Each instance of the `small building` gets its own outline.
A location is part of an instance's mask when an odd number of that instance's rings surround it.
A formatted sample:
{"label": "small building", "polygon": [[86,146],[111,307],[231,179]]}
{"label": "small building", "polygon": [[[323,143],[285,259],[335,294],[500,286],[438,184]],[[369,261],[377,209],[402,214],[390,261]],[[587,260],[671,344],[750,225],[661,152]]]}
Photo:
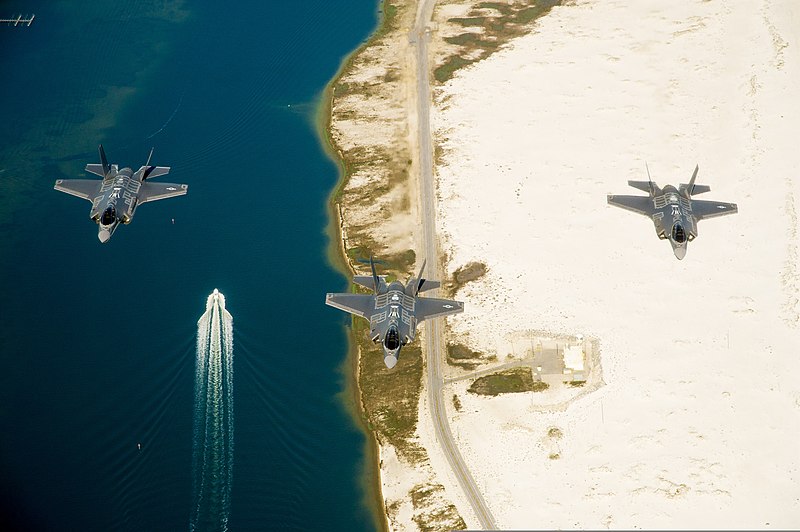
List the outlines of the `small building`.
{"label": "small building", "polygon": [[564,369],[563,372],[564,376],[571,382],[586,382],[585,367],[585,357],[583,349],[581,345],[572,345],[565,348],[563,352]]}

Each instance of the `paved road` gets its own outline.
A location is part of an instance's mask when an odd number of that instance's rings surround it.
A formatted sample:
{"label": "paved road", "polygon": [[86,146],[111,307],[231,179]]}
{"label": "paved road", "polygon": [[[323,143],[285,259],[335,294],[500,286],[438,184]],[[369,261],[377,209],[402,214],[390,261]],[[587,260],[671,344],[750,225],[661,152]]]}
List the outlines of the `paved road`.
{"label": "paved road", "polygon": [[[420,160],[420,180],[424,251],[429,262],[438,270],[438,254],[435,226],[435,195],[433,181],[432,147],[430,121],[430,90],[427,45],[430,35],[425,31],[431,18],[435,0],[422,0],[410,41],[417,46],[417,87]],[[434,424],[436,436],[459,483],[480,522],[480,526],[485,529],[497,529],[494,519],[463,460],[459,451],[453,440],[443,400],[442,388],[443,384],[440,365],[443,351],[443,338],[441,327],[441,318],[427,321],[424,337],[427,357],[428,379],[428,399]]]}

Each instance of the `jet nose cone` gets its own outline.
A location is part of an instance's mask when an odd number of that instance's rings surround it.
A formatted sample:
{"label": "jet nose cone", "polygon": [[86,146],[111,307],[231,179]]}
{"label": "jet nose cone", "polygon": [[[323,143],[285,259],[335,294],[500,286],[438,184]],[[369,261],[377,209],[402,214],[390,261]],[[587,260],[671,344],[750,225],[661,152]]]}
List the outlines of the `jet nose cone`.
{"label": "jet nose cone", "polygon": [[396,365],[398,360],[396,354],[389,354],[385,355],[384,360],[385,364],[388,369],[392,369]]}
{"label": "jet nose cone", "polygon": [[685,246],[680,246],[682,247],[674,247],[673,251],[677,259],[681,260],[685,257],[686,253],[687,250]]}
{"label": "jet nose cone", "polygon": [[98,239],[99,239],[101,243],[106,243],[111,237],[111,232],[101,229],[98,233]]}

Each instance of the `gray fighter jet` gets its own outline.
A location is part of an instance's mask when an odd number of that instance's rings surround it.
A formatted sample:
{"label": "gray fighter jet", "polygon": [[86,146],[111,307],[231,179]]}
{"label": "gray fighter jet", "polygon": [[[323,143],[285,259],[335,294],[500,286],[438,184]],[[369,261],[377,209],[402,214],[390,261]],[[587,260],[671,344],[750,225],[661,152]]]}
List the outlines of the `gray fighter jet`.
{"label": "gray fighter jet", "polygon": [[374,294],[328,293],[326,297],[326,304],[365,318],[370,321],[372,341],[383,345],[385,366],[391,369],[396,365],[401,347],[414,340],[417,324],[423,320],[463,312],[463,302],[436,298],[418,297],[418,293],[439,287],[441,283],[421,278],[425,265],[424,260],[419,274],[411,279],[404,285],[399,281],[394,281],[387,285],[385,276],[377,276],[372,257],[370,261],[372,276],[355,276],[352,282],[373,290]]}
{"label": "gray fighter jet", "polygon": [[697,222],[709,218],[731,214],[738,212],[737,204],[711,201],[693,200],[692,195],[708,192],[711,188],[706,185],[696,185],[695,181],[699,168],[698,164],[688,184],[680,184],[678,188],[668,185],[661,189],[650,179],[649,167],[647,168],[648,182],[640,181],[627,181],[630,186],[648,192],[650,196],[607,195],[608,203],[652,218],[659,238],[669,240],[675,255],[679,260],[684,258],[687,248],[687,244],[697,237]]}
{"label": "gray fighter jet", "polygon": [[109,165],[102,145],[98,145],[101,164],[87,164],[85,170],[103,178],[102,180],[92,179],[56,180],[54,189],[88,200],[92,205],[89,217],[99,225],[98,239],[103,243],[108,241],[120,223],[127,224],[132,221],[136,209],[140,204],[186,194],[188,189],[187,184],[152,183],[147,180],[168,174],[171,167],[150,166],[150,162],[153,152],[152,148],[146,164],[134,173],[131,168],[124,168],[120,170],[116,164]]}

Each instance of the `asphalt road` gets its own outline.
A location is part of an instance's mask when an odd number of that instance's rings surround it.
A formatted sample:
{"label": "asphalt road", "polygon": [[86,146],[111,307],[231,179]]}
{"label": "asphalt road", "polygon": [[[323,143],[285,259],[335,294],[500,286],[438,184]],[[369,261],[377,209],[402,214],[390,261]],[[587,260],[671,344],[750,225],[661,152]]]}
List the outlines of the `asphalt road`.
{"label": "asphalt road", "polygon": [[[439,271],[437,242],[435,228],[435,194],[433,180],[432,146],[430,122],[430,103],[431,99],[427,47],[429,36],[427,28],[431,18],[435,0],[423,0],[409,41],[417,47],[418,135],[419,139],[421,207],[425,258]],[[428,373],[428,399],[437,439],[483,529],[497,529],[494,519],[463,459],[453,439],[443,400],[441,365],[443,346],[443,338],[440,317],[426,322],[425,341]],[[437,296],[438,289],[432,296]]]}

